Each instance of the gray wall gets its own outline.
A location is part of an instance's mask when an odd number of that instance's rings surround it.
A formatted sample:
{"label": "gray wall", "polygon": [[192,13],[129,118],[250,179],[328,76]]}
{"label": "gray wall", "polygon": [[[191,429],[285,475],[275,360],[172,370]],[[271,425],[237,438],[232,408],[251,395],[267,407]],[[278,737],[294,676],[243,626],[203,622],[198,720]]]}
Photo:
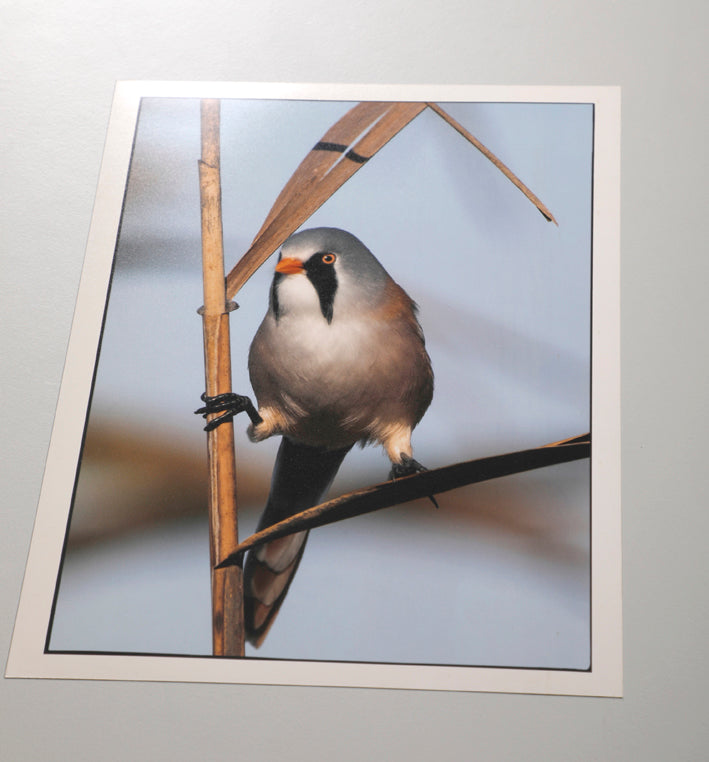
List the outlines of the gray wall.
{"label": "gray wall", "polygon": [[709,738],[706,720],[707,644],[705,467],[699,452],[705,439],[707,371],[705,328],[706,242],[700,231],[706,162],[706,4],[701,0],[673,2],[509,0],[412,4],[387,0],[369,4],[314,0],[212,4],[125,2],[110,8],[80,0],[67,4],[4,4],[0,35],[2,170],[0,315],[2,330],[2,491],[0,651],[7,655],[52,423],[115,79],[156,79],[508,84],[617,84],[623,86],[623,465],[625,698],[621,700],[531,696],[170,684],[2,680],[0,706],[3,759],[289,759],[692,760],[706,757]]}

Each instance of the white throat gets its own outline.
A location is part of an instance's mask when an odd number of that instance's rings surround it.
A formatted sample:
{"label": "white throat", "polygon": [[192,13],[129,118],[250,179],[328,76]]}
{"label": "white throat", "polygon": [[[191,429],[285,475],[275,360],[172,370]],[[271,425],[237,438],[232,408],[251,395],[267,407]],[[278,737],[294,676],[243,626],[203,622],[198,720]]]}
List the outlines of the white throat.
{"label": "white throat", "polygon": [[305,273],[300,273],[283,276],[278,285],[278,303],[282,315],[308,317],[316,315],[322,316],[319,298],[314,286]]}

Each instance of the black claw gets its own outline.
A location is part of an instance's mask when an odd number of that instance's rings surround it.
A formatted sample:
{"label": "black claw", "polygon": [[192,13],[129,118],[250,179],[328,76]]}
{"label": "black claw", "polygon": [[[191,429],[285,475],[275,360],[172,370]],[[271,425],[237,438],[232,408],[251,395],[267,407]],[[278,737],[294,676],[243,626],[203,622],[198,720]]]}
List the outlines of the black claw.
{"label": "black claw", "polygon": [[389,475],[389,479],[395,479],[423,472],[428,470],[414,459],[404,455],[401,455],[401,463],[392,463],[392,467]]}
{"label": "black claw", "polygon": [[193,412],[202,415],[205,419],[209,414],[219,413],[223,414],[208,422],[204,427],[204,431],[210,431],[227,421],[232,420],[234,416],[245,411],[254,425],[261,423],[262,419],[255,408],[249,397],[232,393],[225,393],[213,396],[203,393],[200,398],[206,405]]}
{"label": "black claw", "polygon": [[[401,463],[392,463],[392,467],[389,476],[389,480],[393,480],[404,477],[424,472],[428,470],[416,460],[408,456],[401,454]],[[434,496],[428,496],[436,509],[440,508]]]}

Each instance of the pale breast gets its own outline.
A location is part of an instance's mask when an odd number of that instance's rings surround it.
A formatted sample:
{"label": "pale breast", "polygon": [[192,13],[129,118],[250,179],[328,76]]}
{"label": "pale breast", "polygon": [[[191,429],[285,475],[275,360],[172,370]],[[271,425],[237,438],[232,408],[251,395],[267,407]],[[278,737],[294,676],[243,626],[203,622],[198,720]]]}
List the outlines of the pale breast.
{"label": "pale breast", "polygon": [[330,324],[321,319],[277,320],[268,314],[253,341],[249,363],[252,385],[260,406],[273,406],[293,422],[287,433],[309,443],[342,446],[371,436],[373,428],[381,426],[382,421],[404,420],[413,427],[418,421],[430,402],[432,379],[428,358],[418,333],[405,324],[363,318],[335,320]]}

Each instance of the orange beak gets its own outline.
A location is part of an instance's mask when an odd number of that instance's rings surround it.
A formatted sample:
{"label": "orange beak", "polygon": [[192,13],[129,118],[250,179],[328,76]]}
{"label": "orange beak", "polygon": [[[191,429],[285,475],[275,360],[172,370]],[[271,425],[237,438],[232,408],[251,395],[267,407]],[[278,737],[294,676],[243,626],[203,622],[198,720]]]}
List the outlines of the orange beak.
{"label": "orange beak", "polygon": [[284,274],[295,274],[303,272],[304,268],[303,262],[297,258],[289,257],[280,259],[275,268],[276,272]]}

